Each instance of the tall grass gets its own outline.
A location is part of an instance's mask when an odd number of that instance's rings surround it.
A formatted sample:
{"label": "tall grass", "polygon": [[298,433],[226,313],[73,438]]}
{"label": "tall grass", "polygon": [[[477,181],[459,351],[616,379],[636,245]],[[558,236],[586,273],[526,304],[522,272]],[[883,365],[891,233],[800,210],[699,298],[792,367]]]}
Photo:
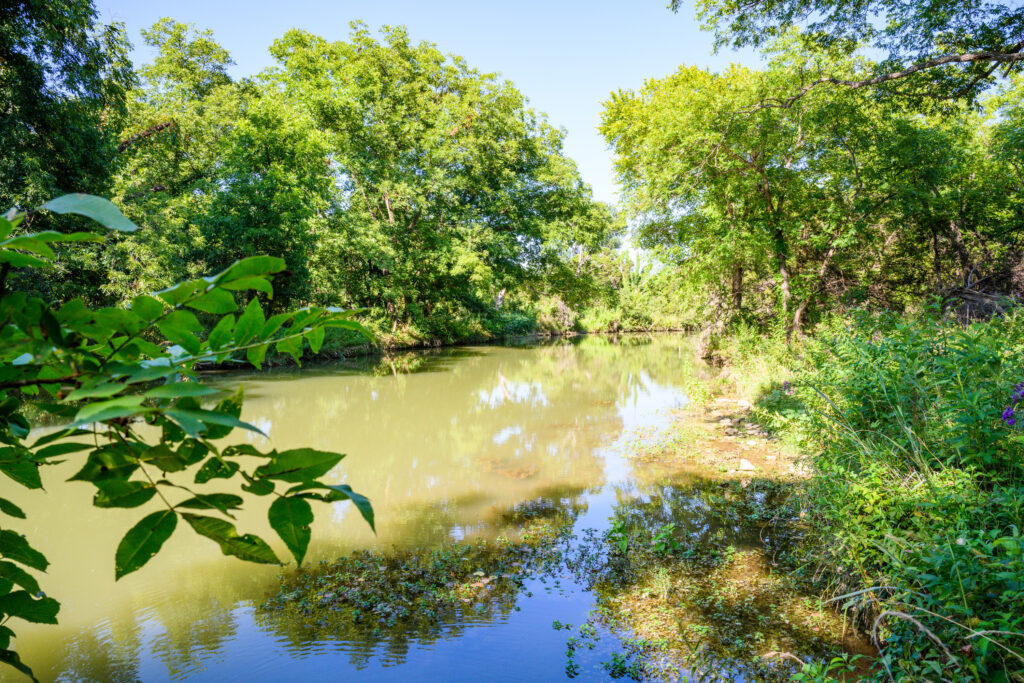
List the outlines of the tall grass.
{"label": "tall grass", "polygon": [[880,680],[955,680],[1024,681],[1024,438],[1020,423],[1004,419],[1018,383],[1024,379],[1024,316],[1018,314],[964,326],[928,314],[912,318],[861,314],[829,325],[803,346],[796,379],[790,384],[779,383],[763,393],[757,407],[763,422],[801,443],[810,454],[813,474],[806,493],[812,534],[803,551],[816,577],[875,639],[881,651],[874,671]]}

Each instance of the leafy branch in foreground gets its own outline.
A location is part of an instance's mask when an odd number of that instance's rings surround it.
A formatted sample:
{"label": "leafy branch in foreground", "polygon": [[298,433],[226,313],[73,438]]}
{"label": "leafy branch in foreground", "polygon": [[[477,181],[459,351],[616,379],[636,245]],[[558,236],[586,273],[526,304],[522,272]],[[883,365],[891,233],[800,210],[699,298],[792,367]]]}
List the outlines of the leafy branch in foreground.
{"label": "leafy branch in foreground", "polygon": [[[223,445],[218,442],[237,428],[262,433],[241,420],[242,390],[210,406],[201,401],[220,392],[202,383],[196,366],[242,357],[260,368],[270,347],[301,360],[304,344],[317,353],[328,328],[341,328],[370,336],[352,317],[353,311],[312,307],[266,317],[256,294],[273,295],[272,276],[286,268],[283,259],[261,255],[238,261],[217,275],[185,281],[155,294],[136,296],[129,308],[89,309],[80,299],[56,306],[21,292],[6,293],[6,275],[12,267],[44,268],[56,257],[51,244],[103,240],[102,236],[88,232],[18,233],[26,215],[12,211],[0,219],[0,326],[0,472],[27,489],[42,489],[39,468],[73,456],[82,458],[81,468],[70,480],[90,482],[96,489],[93,505],[103,508],[155,507],[124,535],[115,553],[115,575],[118,579],[141,568],[157,553],[183,520],[197,533],[217,543],[224,554],[259,563],[281,563],[272,548],[257,535],[240,533],[231,521],[243,502],[241,495],[207,492],[203,486],[214,480],[237,480],[244,494],[273,497],[267,519],[299,564],[308,548],[313,512],[310,502],[352,501],[372,528],[374,521],[371,503],[346,485],[331,485],[320,481],[345,456],[309,448],[262,451],[250,445]],[[60,603],[41,593],[37,580],[27,569],[45,571],[49,562],[17,531],[0,527],[0,659],[30,676],[32,672],[9,646],[14,633],[7,623],[13,617],[36,623],[56,623]],[[128,232],[138,229],[107,200],[89,195],[66,195],[39,207],[48,211],[85,215],[110,229]],[[48,415],[63,426],[38,437],[29,415]],[[0,513],[10,518],[26,519],[18,504],[0,497]],[[240,310],[236,294],[253,292],[248,304]],[[204,327],[198,316],[216,321]]]}

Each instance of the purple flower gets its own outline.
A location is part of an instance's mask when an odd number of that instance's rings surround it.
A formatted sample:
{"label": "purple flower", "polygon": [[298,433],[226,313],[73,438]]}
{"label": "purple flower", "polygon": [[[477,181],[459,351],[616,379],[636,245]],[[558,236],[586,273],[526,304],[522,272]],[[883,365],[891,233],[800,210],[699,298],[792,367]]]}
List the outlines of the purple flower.
{"label": "purple flower", "polygon": [[1024,398],[1024,382],[1020,382],[1015,386],[1014,391],[1011,396],[1011,402],[1014,404],[1021,402]]}
{"label": "purple flower", "polygon": [[1002,414],[1002,420],[1009,426],[1014,426],[1016,422],[1013,406],[1007,406]]}
{"label": "purple flower", "polygon": [[793,390],[792,386],[789,381],[785,381],[782,386],[782,391],[788,395],[793,395]]}

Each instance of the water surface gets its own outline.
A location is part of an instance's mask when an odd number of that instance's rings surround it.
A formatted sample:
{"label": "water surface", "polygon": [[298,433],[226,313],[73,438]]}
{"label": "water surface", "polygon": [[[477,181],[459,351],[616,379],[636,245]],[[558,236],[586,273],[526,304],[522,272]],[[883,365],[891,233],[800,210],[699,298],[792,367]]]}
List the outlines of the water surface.
{"label": "water surface", "polygon": [[[406,355],[394,359],[220,379],[225,386],[243,385],[247,394],[242,418],[260,427],[268,436],[239,435],[276,449],[309,446],[348,454],[328,478],[370,496],[377,513],[376,537],[349,504],[320,505],[307,561],[330,559],[356,548],[422,545],[504,533],[510,507],[540,498],[576,505],[582,512],[576,526],[602,528],[633,472],[621,452],[633,433],[666,425],[671,411],[686,404],[684,385],[706,370],[695,361],[688,338],[664,334],[656,337],[588,338],[515,347],[485,346]],[[62,603],[59,626],[20,626],[16,649],[42,680],[274,680],[355,676],[369,680],[558,680],[565,676],[565,638],[552,631],[552,620],[582,623],[594,597],[575,586],[528,585],[513,610],[443,627],[435,639],[332,640],[299,635],[257,609],[274,587],[281,568],[250,565],[222,555],[214,544],[181,525],[157,558],[141,570],[114,584],[113,551],[124,532],[151,509],[101,510],[90,506],[91,485],[63,482],[79,465],[70,463],[43,472],[48,491],[12,494],[29,516],[24,532],[52,563],[41,585]],[[236,526],[276,540],[265,521],[265,499],[250,499]],[[583,678],[604,678],[599,651],[583,663]],[[222,490],[233,493],[236,483],[225,482]],[[277,541],[279,557],[289,556]]]}

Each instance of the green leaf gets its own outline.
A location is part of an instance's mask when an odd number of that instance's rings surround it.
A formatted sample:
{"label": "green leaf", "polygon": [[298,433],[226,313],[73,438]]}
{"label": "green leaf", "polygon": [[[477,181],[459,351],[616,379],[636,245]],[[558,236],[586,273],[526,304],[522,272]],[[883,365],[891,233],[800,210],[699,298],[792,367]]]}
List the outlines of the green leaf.
{"label": "green leaf", "polygon": [[[177,419],[180,417],[190,418],[207,426],[216,425],[233,428],[242,428],[266,436],[260,429],[233,416],[220,412],[201,409],[175,409],[166,411],[168,415],[173,415]],[[209,438],[221,438],[218,436],[212,436]]]}
{"label": "green leaf", "polygon": [[99,489],[95,495],[93,501],[94,506],[101,508],[130,508],[137,507],[149,501],[157,493],[155,488],[150,482],[116,480],[95,482]]}
{"label": "green leaf", "polygon": [[52,624],[57,624],[56,616],[60,608],[60,604],[52,598],[43,597],[38,599],[34,598],[26,591],[22,590],[10,593],[0,598],[0,613],[7,614],[33,623]]}
{"label": "green leaf", "polygon": [[286,313],[277,314],[266,320],[259,334],[260,339],[268,339],[296,314],[294,312]]}
{"label": "green leaf", "polygon": [[264,359],[269,348],[269,344],[260,344],[262,345],[252,346],[246,350],[246,360],[258,369],[261,369]]}
{"label": "green leaf", "polygon": [[268,519],[271,526],[286,545],[296,560],[297,565],[301,565],[309,543],[311,534],[310,525],[313,520],[312,510],[308,502],[302,498],[286,497],[281,497],[274,500],[268,511]]}
{"label": "green leaf", "polygon": [[229,461],[225,461],[216,457],[210,457],[197,472],[195,476],[195,483],[200,484],[206,483],[212,479],[217,478],[230,478],[241,468],[237,462]]}
{"label": "green leaf", "polygon": [[219,320],[217,324],[210,333],[208,339],[209,346],[211,350],[216,350],[222,348],[227,345],[232,341],[232,333],[234,329],[235,319],[235,315],[226,315]]}
{"label": "green leaf", "polygon": [[148,398],[170,399],[172,398],[204,396],[219,393],[217,389],[195,382],[176,382],[162,385],[149,390],[144,395]]}
{"label": "green leaf", "polygon": [[165,411],[165,415],[176,422],[188,435],[194,438],[200,438],[207,427],[185,411],[180,411],[172,408]]}
{"label": "green leaf", "polygon": [[265,322],[265,317],[258,300],[253,298],[247,306],[243,314],[239,318],[236,324],[234,334],[234,338],[236,346],[243,346],[252,340],[259,334],[263,327]]}
{"label": "green leaf", "polygon": [[231,555],[250,562],[269,564],[280,564],[279,560],[270,547],[260,538],[251,534],[239,535],[234,525],[224,520],[210,517],[183,513],[183,517],[197,533],[217,542],[225,555]]}
{"label": "green leaf", "polygon": [[118,418],[136,415],[147,411],[148,409],[142,407],[143,396],[128,396],[115,399],[88,404],[79,410],[72,426],[78,426]]}
{"label": "green leaf", "polygon": [[225,314],[237,310],[237,304],[233,296],[226,290],[220,288],[216,288],[207,292],[201,296],[187,303],[189,307],[212,314]]}
{"label": "green leaf", "polygon": [[42,554],[30,546],[24,537],[11,530],[0,530],[0,552],[4,557],[21,563],[34,569],[45,571],[49,563]]}
{"label": "green leaf", "polygon": [[26,517],[25,513],[16,505],[12,502],[4,498],[0,498],[0,512],[12,517],[23,519],[27,518]]}
{"label": "green leaf", "polygon": [[273,298],[273,287],[269,280],[264,277],[258,276],[248,276],[233,281],[222,283],[220,286],[226,289],[235,291],[254,290],[265,292],[271,298]]}
{"label": "green leaf", "polygon": [[112,396],[125,389],[127,385],[103,381],[99,383],[80,387],[69,393],[64,400],[69,402],[78,401],[89,398],[104,398]]}
{"label": "green leaf", "polygon": [[26,451],[9,448],[3,448],[3,453],[0,457],[0,470],[11,479],[29,489],[40,489],[42,485],[38,469],[38,464],[28,456]]}
{"label": "green leaf", "polygon": [[177,504],[177,507],[182,507],[196,509],[215,509],[226,513],[230,510],[237,509],[244,503],[241,497],[231,494],[215,493],[213,494],[201,494]]}
{"label": "green leaf", "polygon": [[126,533],[119,544],[115,556],[115,578],[119,579],[145,565],[161,548],[174,531],[177,523],[177,514],[171,510],[162,510],[146,516]]}
{"label": "green leaf", "polygon": [[15,268],[22,267],[30,267],[39,268],[47,266],[47,262],[36,257],[5,249],[0,249],[0,263],[6,263]]}
{"label": "green leaf", "polygon": [[44,460],[86,450],[94,449],[94,444],[75,442],[66,442],[43,447],[35,451],[33,455],[36,460]]}
{"label": "green leaf", "polygon": [[35,239],[48,243],[96,242],[103,242],[104,238],[96,233],[86,232],[81,232],[63,233],[51,230],[32,234]]}
{"label": "green leaf", "polygon": [[17,565],[13,563],[5,561],[0,561],[0,578],[11,582],[20,586],[32,594],[36,594],[40,592],[39,584],[34,577]]}
{"label": "green leaf", "polygon": [[84,466],[68,481],[87,481],[94,482],[118,479],[127,480],[138,468],[138,464],[135,460],[130,449],[122,444],[114,443],[99,448],[90,453]]}
{"label": "green leaf", "polygon": [[145,321],[153,321],[165,313],[166,307],[159,300],[151,296],[145,295],[139,295],[134,298],[130,309]]}
{"label": "green leaf", "polygon": [[78,193],[64,195],[43,204],[40,208],[49,210],[59,214],[71,213],[87,217],[110,229],[122,232],[134,232],[139,228],[123,215],[117,207],[107,200],[96,196]]}
{"label": "green leaf", "polygon": [[219,285],[237,281],[254,276],[264,276],[283,271],[287,267],[285,262],[282,258],[259,255],[245,258],[233,264],[221,273],[214,277],[213,282]]}
{"label": "green leaf", "polygon": [[297,364],[301,363],[302,355],[302,337],[296,336],[283,339],[274,346],[278,352],[287,353],[294,359]]}
{"label": "green leaf", "polygon": [[308,448],[300,448],[280,452],[276,454],[270,462],[257,468],[254,475],[258,478],[276,479],[282,481],[298,483],[314,480],[330,471],[345,455]]}
{"label": "green leaf", "polygon": [[193,355],[199,353],[201,342],[197,335],[202,328],[195,316],[187,311],[178,310],[173,312],[157,323],[157,327],[164,336],[169,340],[180,345]]}
{"label": "green leaf", "polygon": [[375,524],[373,508],[369,500],[364,496],[353,491],[349,485],[342,484],[340,485],[330,485],[326,486],[334,492],[331,496],[331,499],[347,499],[351,501],[359,511],[361,515],[371,528],[375,531]]}
{"label": "green leaf", "polygon": [[204,290],[209,284],[203,280],[187,280],[165,289],[155,292],[156,296],[163,300],[172,306],[177,306],[190,299],[198,293]]}
{"label": "green leaf", "polygon": [[3,242],[2,246],[5,250],[10,249],[19,249],[32,252],[49,259],[55,258],[55,254],[52,249],[48,247],[45,240],[39,240],[35,234],[24,234],[9,239]]}
{"label": "green leaf", "polygon": [[317,326],[319,327],[315,327],[305,334],[305,338],[309,344],[311,351],[315,354],[319,353],[322,346],[325,334],[325,328]]}
{"label": "green leaf", "polygon": [[[21,662],[20,658],[17,652],[9,649],[0,649],[0,661],[5,663],[21,672],[27,676],[35,683],[37,683],[37,679],[30,668]],[[0,627],[5,630],[7,627]]]}
{"label": "green leaf", "polygon": [[263,479],[261,480],[254,480],[246,484],[241,485],[243,490],[254,495],[263,496],[271,494],[275,489],[274,484],[269,480]]}

